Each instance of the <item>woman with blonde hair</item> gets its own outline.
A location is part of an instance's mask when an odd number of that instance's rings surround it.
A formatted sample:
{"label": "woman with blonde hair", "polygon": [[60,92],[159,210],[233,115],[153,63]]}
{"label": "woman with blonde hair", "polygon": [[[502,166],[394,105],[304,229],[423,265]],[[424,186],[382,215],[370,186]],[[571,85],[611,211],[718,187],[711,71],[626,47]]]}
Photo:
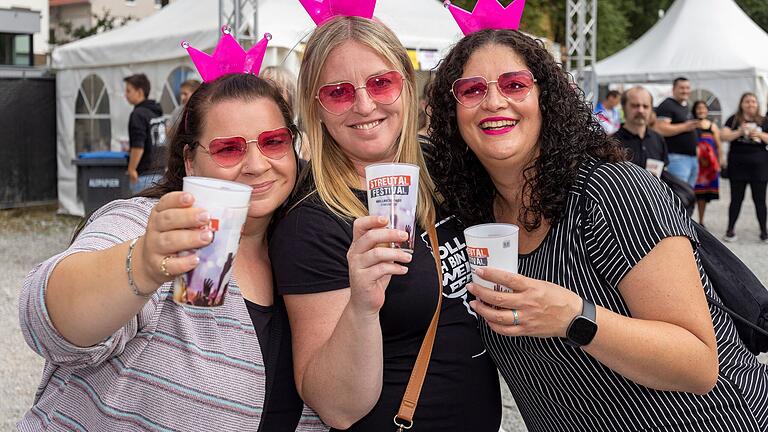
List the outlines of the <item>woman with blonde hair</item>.
{"label": "woman with blonde hair", "polygon": [[[462,234],[455,219],[441,210],[417,140],[417,96],[414,71],[406,52],[395,35],[382,24],[365,18],[344,16],[325,21],[308,39],[300,71],[297,104],[302,126],[310,142],[311,158],[286,217],[279,223],[269,246],[278,291],[284,295],[293,335],[296,384],[301,397],[333,428],[357,431],[390,430],[424,337],[442,292],[439,325],[413,423],[421,430],[462,431],[497,431],[500,423],[500,398],[497,374],[480,341],[477,319],[468,306],[465,286],[470,278]],[[416,164],[421,170],[413,254],[381,245],[402,241],[409,234],[386,227],[388,221],[367,214],[365,166],[383,161]],[[427,231],[436,228],[444,283],[438,289],[438,276]]]}

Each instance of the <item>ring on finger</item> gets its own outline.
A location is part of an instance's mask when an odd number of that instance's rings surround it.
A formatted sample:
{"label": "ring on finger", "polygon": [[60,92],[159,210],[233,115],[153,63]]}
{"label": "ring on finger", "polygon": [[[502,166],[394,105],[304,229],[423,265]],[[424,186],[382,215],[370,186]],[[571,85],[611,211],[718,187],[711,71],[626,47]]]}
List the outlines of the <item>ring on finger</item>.
{"label": "ring on finger", "polygon": [[519,314],[518,310],[514,309],[512,309],[513,317],[514,317],[513,326],[517,326],[520,325]]}
{"label": "ring on finger", "polygon": [[160,267],[162,274],[167,277],[171,277],[172,276],[167,270],[167,262],[170,258],[174,257],[170,255],[166,256],[165,256],[161,262]]}

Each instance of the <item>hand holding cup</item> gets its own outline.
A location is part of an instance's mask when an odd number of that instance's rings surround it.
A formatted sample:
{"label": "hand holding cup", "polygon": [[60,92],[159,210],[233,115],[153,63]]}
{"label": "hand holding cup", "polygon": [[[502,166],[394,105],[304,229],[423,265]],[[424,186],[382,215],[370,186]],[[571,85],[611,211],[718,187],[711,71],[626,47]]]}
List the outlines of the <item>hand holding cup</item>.
{"label": "hand holding cup", "polygon": [[491,267],[477,269],[475,273],[490,283],[511,288],[510,292],[495,291],[474,283],[468,284],[468,291],[477,298],[470,302],[470,306],[485,319],[491,329],[497,333],[508,336],[557,337],[564,337],[571,320],[581,312],[581,298],[574,292],[552,283],[527,277]]}
{"label": "hand holding cup", "polygon": [[199,249],[208,245],[212,239],[212,234],[207,227],[211,216],[203,209],[193,207],[194,199],[191,194],[179,191],[169,193],[163,196],[152,210],[148,220],[146,232],[137,244],[137,255],[134,262],[139,262],[142,273],[158,286],[173,279],[177,275],[182,274],[195,268],[199,261],[196,254],[190,254],[186,256],[177,256],[182,252]]}
{"label": "hand holding cup", "polygon": [[366,216],[356,219],[353,225],[353,239],[347,254],[351,292],[350,297],[350,303],[364,313],[377,314],[384,303],[386,289],[393,275],[402,275],[408,272],[408,268],[398,263],[409,263],[412,258],[411,254],[401,249],[387,246],[408,239],[408,233],[400,230],[386,228],[388,224],[388,219],[380,216]]}

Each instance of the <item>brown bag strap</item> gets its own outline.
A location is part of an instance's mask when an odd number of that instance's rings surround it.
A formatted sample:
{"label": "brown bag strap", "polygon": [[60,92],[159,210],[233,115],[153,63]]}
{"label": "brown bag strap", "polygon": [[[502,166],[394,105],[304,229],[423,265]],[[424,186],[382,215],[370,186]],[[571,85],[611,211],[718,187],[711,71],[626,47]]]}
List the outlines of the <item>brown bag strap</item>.
{"label": "brown bag strap", "polygon": [[399,432],[409,429],[413,426],[413,419],[422,387],[430,360],[437,329],[440,313],[442,300],[443,282],[442,266],[440,258],[439,245],[436,232],[435,227],[431,226],[428,231],[429,237],[438,277],[438,297],[437,306],[432,319],[421,346],[408,383],[400,406],[397,414],[394,418],[394,422],[397,427]]}

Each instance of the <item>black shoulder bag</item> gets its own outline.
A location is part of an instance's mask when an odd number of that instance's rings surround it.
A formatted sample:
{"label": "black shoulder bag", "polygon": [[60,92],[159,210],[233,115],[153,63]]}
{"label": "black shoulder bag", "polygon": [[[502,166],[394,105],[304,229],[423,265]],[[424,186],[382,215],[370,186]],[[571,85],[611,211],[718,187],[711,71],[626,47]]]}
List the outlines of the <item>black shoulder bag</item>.
{"label": "black shoulder bag", "polygon": [[[749,351],[756,355],[768,351],[768,290],[745,264],[714,236],[698,223],[691,221],[699,240],[698,254],[704,270],[721,302],[705,293],[708,302],[731,316],[739,336]],[[595,169],[604,162],[598,161],[590,170],[584,180],[579,206],[584,222],[586,214],[585,196],[583,192]]]}

